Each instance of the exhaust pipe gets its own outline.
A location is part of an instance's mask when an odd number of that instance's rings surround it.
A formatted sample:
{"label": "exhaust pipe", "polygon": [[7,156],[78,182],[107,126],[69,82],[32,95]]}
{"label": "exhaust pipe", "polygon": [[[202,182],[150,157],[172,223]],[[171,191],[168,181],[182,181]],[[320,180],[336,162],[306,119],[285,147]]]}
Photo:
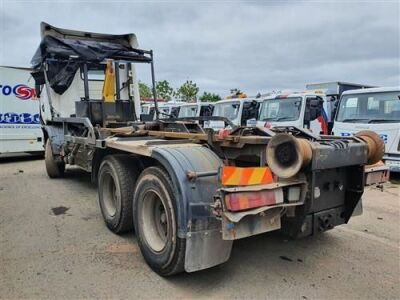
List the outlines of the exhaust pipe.
{"label": "exhaust pipe", "polygon": [[296,138],[290,134],[282,133],[283,134],[278,134],[272,137],[267,146],[266,153],[266,157],[267,163],[273,173],[282,178],[289,178],[297,174],[299,170],[309,164],[312,158],[312,151],[311,144],[307,139]]}
{"label": "exhaust pipe", "polygon": [[385,148],[384,142],[378,134],[373,131],[367,130],[362,130],[354,135],[364,141],[367,145],[368,149],[368,159],[367,164],[370,165],[374,164],[382,160],[384,154]]}

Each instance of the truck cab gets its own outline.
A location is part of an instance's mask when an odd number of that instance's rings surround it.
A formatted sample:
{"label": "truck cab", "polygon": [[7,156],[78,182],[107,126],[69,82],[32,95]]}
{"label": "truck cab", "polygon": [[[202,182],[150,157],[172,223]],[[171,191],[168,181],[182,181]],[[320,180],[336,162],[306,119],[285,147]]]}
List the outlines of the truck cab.
{"label": "truck cab", "polygon": [[212,116],[213,111],[214,107],[213,103],[207,102],[200,102],[196,103],[192,103],[184,104],[180,107],[180,110],[178,116],[179,118],[196,117],[205,117]]}
{"label": "truck cab", "polygon": [[267,97],[263,99],[260,110],[257,126],[265,127],[269,128],[277,126],[292,126],[310,129],[313,133],[320,134],[328,134],[328,126],[329,116],[327,113],[327,106],[326,95],[321,92],[309,91],[311,92],[305,92],[286,94],[281,94]]}
{"label": "truck cab", "polygon": [[[236,99],[221,100],[215,103],[213,112],[212,117],[223,117],[229,120],[236,126],[255,126],[258,117],[261,100],[254,98],[234,98]],[[204,126],[206,128],[211,128],[217,130],[225,128],[226,123],[225,125],[224,121],[211,120],[205,121]]]}
{"label": "truck cab", "polygon": [[[312,83],[306,85],[306,90],[302,92],[289,92],[272,95],[265,97],[261,108],[259,121],[256,126],[263,126],[267,127],[278,126],[295,126],[305,128],[310,130],[316,134],[331,134],[333,126],[334,117],[340,96],[344,91],[358,89],[373,87],[367,85],[337,81],[337,82]],[[283,102],[276,101],[280,99],[290,100]]]}
{"label": "truck cab", "polygon": [[[179,114],[180,110],[182,104],[179,102],[162,102],[158,104],[158,109],[160,113],[159,116],[160,119],[177,118]],[[141,109],[141,118],[144,120],[155,120],[156,118],[155,109],[155,105],[151,103],[152,104],[142,104]]]}
{"label": "truck cab", "polygon": [[374,88],[348,91],[343,93],[338,108],[333,129],[333,134],[344,137],[350,136],[361,130],[371,130],[379,134],[384,141],[385,145],[385,154],[383,158],[386,165],[390,168],[391,172],[400,172],[400,86],[395,87],[390,87]]}

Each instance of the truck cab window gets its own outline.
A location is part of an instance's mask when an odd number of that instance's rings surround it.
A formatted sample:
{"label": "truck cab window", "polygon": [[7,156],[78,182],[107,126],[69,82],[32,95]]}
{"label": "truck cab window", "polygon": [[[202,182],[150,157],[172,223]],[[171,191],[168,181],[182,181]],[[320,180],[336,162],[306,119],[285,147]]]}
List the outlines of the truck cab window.
{"label": "truck cab window", "polygon": [[256,119],[258,118],[258,114],[260,103],[256,101],[251,101],[253,102],[245,102],[243,105],[243,110],[241,123],[245,126],[248,119]]}

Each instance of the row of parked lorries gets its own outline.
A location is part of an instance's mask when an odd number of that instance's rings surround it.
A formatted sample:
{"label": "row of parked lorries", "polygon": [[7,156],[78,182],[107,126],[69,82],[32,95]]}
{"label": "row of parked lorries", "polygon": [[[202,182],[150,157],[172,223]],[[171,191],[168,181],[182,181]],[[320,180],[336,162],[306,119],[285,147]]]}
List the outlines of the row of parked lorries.
{"label": "row of parked lorries", "polygon": [[[255,126],[268,128],[280,126],[291,126],[305,128],[318,135],[328,135],[349,136],[361,130],[372,130],[378,133],[385,142],[385,163],[390,167],[391,171],[400,172],[400,87],[382,87],[378,88],[369,86],[340,82],[308,84],[305,91],[299,92],[276,92],[256,97],[229,99],[223,100],[213,103],[200,102],[196,103],[190,103],[170,102],[159,104],[162,114],[159,118],[173,118],[206,117],[212,116],[226,118],[237,126]],[[211,128],[216,131],[229,127],[223,120],[206,120],[203,124],[204,128]],[[154,119],[154,104],[148,103],[142,105],[142,114]]]}
{"label": "row of parked lorries", "polygon": [[[341,82],[307,84],[305,91],[297,92],[273,92],[255,97],[227,99],[216,102],[204,102],[190,103],[170,101],[158,103],[160,113],[159,118],[222,117],[228,119],[234,126],[255,126],[267,128],[282,126],[290,126],[306,128],[315,134],[349,136],[361,130],[372,130],[378,133],[385,142],[385,162],[392,172],[400,172],[400,87],[377,87]],[[9,67],[0,67],[0,154],[20,152],[28,152],[33,153],[43,151],[42,133],[39,120],[38,105],[30,74],[30,69]],[[155,110],[154,105],[150,100],[141,104],[141,118],[147,120],[155,119]],[[210,128],[216,131],[231,126],[222,120],[199,121],[204,128]]]}

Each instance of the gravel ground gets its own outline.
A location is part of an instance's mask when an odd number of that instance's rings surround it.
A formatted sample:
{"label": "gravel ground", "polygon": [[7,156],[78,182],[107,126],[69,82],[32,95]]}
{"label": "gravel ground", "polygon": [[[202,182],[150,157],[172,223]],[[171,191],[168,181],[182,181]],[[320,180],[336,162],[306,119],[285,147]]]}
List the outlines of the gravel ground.
{"label": "gravel ground", "polygon": [[327,299],[362,298],[400,298],[400,183],[398,179],[386,185],[384,191],[368,189],[364,197],[364,214],[351,220],[348,225],[343,225],[321,235],[296,241],[287,241],[284,236],[273,232],[235,242],[230,261],[220,266],[193,274],[183,274],[170,278],[163,278],[152,272],[141,256],[134,234],[119,236],[112,233],[105,227],[98,208],[96,187],[91,185],[89,175],[77,169],[69,170],[65,179],[51,180],[46,176],[43,159],[24,159],[0,160],[0,298],[168,298],[281,298],[300,299],[323,298]]}

